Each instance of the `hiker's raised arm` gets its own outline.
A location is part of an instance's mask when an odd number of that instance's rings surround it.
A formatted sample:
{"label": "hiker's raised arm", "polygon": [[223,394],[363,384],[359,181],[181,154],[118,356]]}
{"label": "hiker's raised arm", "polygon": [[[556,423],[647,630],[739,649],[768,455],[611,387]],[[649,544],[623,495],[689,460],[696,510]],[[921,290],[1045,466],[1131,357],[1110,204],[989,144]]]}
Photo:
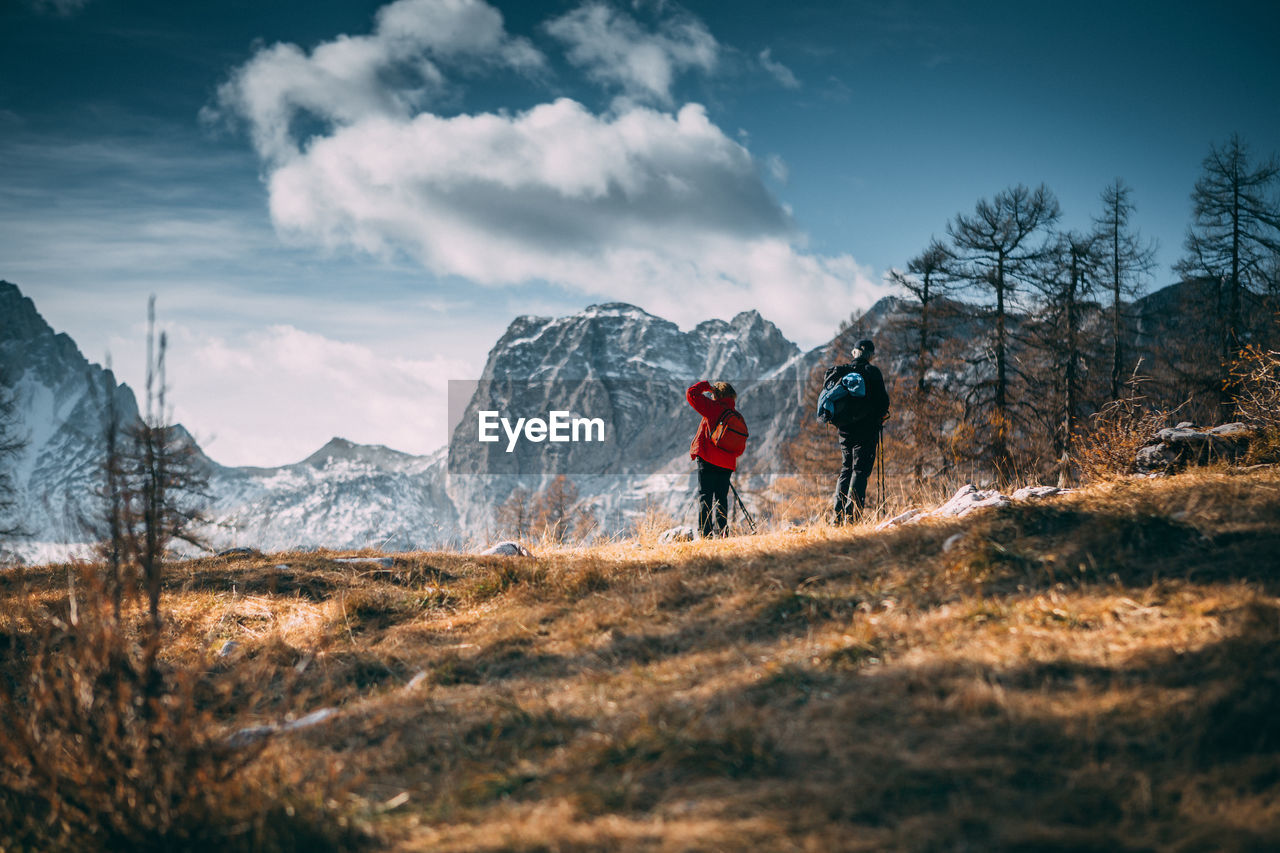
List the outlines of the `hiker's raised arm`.
{"label": "hiker's raised arm", "polygon": [[688,404],[701,415],[712,418],[718,417],[724,407],[705,395],[711,391],[713,387],[709,381],[701,380],[688,388],[686,396]]}

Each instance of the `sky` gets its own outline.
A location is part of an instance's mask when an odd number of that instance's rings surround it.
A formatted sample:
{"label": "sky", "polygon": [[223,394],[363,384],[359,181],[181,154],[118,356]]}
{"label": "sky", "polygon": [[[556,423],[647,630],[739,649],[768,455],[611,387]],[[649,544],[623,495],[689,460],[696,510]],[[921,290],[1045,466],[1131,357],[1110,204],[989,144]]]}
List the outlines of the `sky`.
{"label": "sky", "polygon": [[891,292],[884,280],[978,201],[1017,184],[1046,184],[1062,202],[1062,228],[1088,228],[1104,186],[1119,177],[1132,188],[1136,226],[1159,246],[1150,288],[1170,283],[1191,213],[1190,194],[1208,151],[1238,133],[1258,160],[1280,152],[1280,4],[1263,2],[910,2],[714,1],[254,0],[178,4],[156,0],[0,0],[0,278],[17,284],[51,324],[136,388],[142,376],[147,295],[156,294],[160,324],[170,334],[169,380],[175,415],[222,464],[279,465],[305,458],[333,435],[422,454],[446,443],[446,381],[478,377],[488,350],[516,315],[566,315],[594,303],[625,300],[686,327],[754,307],[804,348],[827,341],[842,318]]}

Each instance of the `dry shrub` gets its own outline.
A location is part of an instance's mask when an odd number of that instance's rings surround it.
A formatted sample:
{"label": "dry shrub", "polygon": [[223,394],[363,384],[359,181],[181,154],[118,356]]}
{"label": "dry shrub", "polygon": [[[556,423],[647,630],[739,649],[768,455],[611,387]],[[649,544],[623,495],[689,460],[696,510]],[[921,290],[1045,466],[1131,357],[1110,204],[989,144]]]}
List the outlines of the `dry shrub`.
{"label": "dry shrub", "polygon": [[142,618],[137,607],[126,610],[119,622],[96,579],[86,570],[80,574],[81,595],[72,589],[59,614],[27,595],[15,623],[22,627],[9,637],[10,654],[0,686],[0,714],[7,723],[0,729],[0,849],[153,850],[254,850],[337,849],[358,842],[358,832],[324,814],[323,794],[297,787],[287,796],[277,789],[282,769],[261,767],[259,759],[267,741],[239,749],[228,745],[226,728],[219,724],[229,702],[244,702],[243,678],[232,674],[213,684],[203,667],[165,664],[162,638],[145,631],[141,642],[128,621]]}
{"label": "dry shrub", "polygon": [[1250,447],[1249,460],[1256,462],[1272,462],[1280,460],[1280,352],[1264,350],[1251,344],[1243,350],[1231,368],[1231,380],[1237,391],[1235,402],[1237,418],[1255,428],[1257,434]]}
{"label": "dry shrub", "polygon": [[635,541],[644,546],[653,546],[658,544],[660,535],[667,530],[677,525],[680,521],[657,502],[652,500],[646,500],[643,511],[639,517],[633,522],[631,534]]}
{"label": "dry shrub", "polygon": [[1106,480],[1134,473],[1137,451],[1152,442],[1157,432],[1169,425],[1180,406],[1173,409],[1161,408],[1142,392],[1142,385],[1146,380],[1136,375],[1128,383],[1129,392],[1123,397],[1108,403],[1092,417],[1088,430],[1078,437],[1076,461],[1084,482]]}

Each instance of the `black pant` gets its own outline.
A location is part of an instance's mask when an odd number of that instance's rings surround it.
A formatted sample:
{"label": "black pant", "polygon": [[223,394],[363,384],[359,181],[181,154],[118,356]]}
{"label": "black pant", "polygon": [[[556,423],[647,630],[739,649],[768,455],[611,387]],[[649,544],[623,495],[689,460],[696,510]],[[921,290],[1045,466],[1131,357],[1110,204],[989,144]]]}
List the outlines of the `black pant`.
{"label": "black pant", "polygon": [[842,521],[851,514],[860,514],[865,505],[865,496],[869,477],[874,465],[878,440],[878,431],[849,433],[839,432],[842,454],[842,465],[837,482],[833,510],[836,521]]}
{"label": "black pant", "polygon": [[728,494],[733,471],[707,462],[701,458],[697,458],[699,501],[699,529],[704,538],[712,536],[714,527],[716,535],[723,535],[727,526],[728,508]]}

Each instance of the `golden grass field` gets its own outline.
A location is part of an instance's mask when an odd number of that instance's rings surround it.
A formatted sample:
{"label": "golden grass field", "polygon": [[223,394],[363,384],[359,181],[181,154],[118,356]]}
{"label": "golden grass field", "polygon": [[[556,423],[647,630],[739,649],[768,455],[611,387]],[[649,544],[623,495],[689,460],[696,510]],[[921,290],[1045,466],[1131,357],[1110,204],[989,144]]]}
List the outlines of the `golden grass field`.
{"label": "golden grass field", "polygon": [[[1039,503],[885,531],[821,526],[715,541],[660,546],[649,537],[594,547],[540,549],[535,560],[429,552],[394,555],[393,565],[335,562],[335,552],[196,559],[169,567],[165,597],[165,666],[191,677],[193,701],[216,736],[334,706],[339,714],[316,726],[272,736],[237,777],[217,849],[565,850],[1219,851],[1280,850],[1280,470],[1202,471],[1160,480],[1119,480]],[[38,619],[68,616],[68,567],[51,566],[0,574],[0,642],[12,691],[4,712],[22,717]],[[297,830],[254,836],[261,821],[292,821]],[[120,843],[71,826],[86,848]]]}

